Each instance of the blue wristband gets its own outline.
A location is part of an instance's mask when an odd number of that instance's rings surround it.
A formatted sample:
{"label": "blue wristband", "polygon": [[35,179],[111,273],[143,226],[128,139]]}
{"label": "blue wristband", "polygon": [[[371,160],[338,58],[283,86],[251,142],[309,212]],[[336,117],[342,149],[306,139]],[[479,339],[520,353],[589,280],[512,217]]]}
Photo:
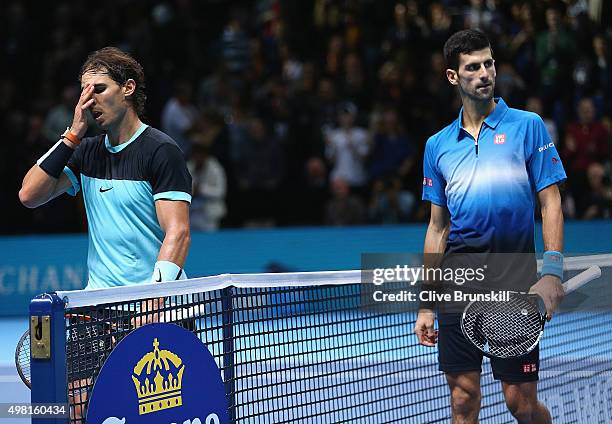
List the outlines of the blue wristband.
{"label": "blue wristband", "polygon": [[152,277],[150,282],[159,282],[179,280],[183,274],[183,270],[176,264],[172,262],[168,261],[157,261],[155,265]]}
{"label": "blue wristband", "polygon": [[543,259],[543,263],[541,273],[542,276],[547,275],[551,275],[556,276],[562,280],[563,278],[563,262],[564,258],[562,253],[555,251],[548,251],[544,253]]}

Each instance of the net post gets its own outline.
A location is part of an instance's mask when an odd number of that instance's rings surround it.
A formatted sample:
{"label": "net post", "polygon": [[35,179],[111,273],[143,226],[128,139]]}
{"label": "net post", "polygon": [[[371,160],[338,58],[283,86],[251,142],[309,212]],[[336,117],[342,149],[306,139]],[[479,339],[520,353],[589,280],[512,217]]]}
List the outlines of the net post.
{"label": "net post", "polygon": [[234,327],[233,310],[233,288],[229,287],[222,290],[222,298],[223,346],[223,377],[226,396],[228,403],[228,412],[230,423],[235,423],[235,386],[234,371],[235,367],[234,358],[234,342],[233,331]]}
{"label": "net post", "polygon": [[[30,356],[31,362],[30,366],[31,374],[31,403],[58,404],[67,405],[67,382],[65,320],[64,316],[65,306],[64,301],[54,294],[41,294],[30,302],[30,319],[31,343]],[[50,424],[58,422],[56,418],[32,418],[32,424]]]}

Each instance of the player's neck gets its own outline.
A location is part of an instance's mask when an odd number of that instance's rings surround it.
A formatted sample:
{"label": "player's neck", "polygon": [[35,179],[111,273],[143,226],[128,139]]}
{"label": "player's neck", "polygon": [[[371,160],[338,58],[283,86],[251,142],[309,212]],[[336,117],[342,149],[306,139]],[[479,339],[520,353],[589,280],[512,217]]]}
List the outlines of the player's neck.
{"label": "player's neck", "polygon": [[478,101],[465,96],[462,98],[463,105],[462,126],[467,129],[473,129],[478,130],[486,118],[494,109],[496,105],[494,98],[486,101]]}
{"label": "player's neck", "polygon": [[121,119],[119,123],[112,128],[107,129],[107,134],[111,145],[114,146],[127,142],[136,132],[140,128],[142,124],[137,114],[133,111],[130,108]]}

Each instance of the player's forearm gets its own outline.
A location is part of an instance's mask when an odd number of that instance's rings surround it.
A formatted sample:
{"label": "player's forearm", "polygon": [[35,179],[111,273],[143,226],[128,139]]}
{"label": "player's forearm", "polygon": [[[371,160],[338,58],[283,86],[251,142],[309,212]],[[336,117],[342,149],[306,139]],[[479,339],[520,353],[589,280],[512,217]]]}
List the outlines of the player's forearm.
{"label": "player's forearm", "polygon": [[182,268],[184,266],[187,256],[191,241],[189,226],[178,226],[168,229],[166,232],[163,243],[160,249],[157,260],[160,261],[168,261],[174,263]]}
{"label": "player's forearm", "polygon": [[19,198],[22,204],[29,208],[35,208],[46,203],[47,202],[52,199],[58,184],[58,179],[52,177],[35,164],[28,172],[24,178],[19,193]]}
{"label": "player's forearm", "polygon": [[544,245],[544,250],[547,251],[563,252],[563,230],[564,220],[561,205],[560,197],[554,199],[550,199],[541,207],[542,219],[542,226]]}
{"label": "player's forearm", "polygon": [[448,236],[449,230],[449,226],[436,226],[430,223],[427,230],[424,245],[424,254],[440,254],[444,253]]}
{"label": "player's forearm", "polygon": [[[432,268],[439,266],[443,254],[445,250],[449,229],[449,225],[441,226],[430,223],[428,227],[425,239],[423,263],[425,269]],[[435,307],[435,302],[419,302],[419,312],[424,312],[433,311]],[[421,290],[435,290],[437,285],[435,281],[424,280],[421,286]]]}

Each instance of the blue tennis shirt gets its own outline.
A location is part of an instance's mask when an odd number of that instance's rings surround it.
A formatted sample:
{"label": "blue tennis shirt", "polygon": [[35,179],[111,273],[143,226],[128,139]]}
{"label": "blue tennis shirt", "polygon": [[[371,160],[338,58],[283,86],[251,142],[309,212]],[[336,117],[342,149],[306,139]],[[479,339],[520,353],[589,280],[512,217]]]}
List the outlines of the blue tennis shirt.
{"label": "blue tennis shirt", "polygon": [[174,141],[163,132],[143,124],[139,130],[126,142],[116,146],[111,146],[108,136],[85,138],[77,148],[64,170],[73,185],[67,192],[73,196],[82,189],[89,229],[88,268],[88,279],[87,288],[101,288],[149,282],[164,238],[164,233],[158,221],[155,206],[157,200],[191,201],[191,178],[180,150]]}
{"label": "blue tennis shirt", "polygon": [[428,139],[425,149],[423,170],[424,174],[422,199],[447,208],[450,214],[450,229],[446,252],[502,252],[525,253],[535,251],[534,234],[534,212],[536,205],[536,193],[551,185],[566,180],[566,175],[558,154],[542,120],[537,114],[511,108],[500,98],[495,98],[496,107],[484,121],[477,141],[461,126],[463,109],[455,121]]}

